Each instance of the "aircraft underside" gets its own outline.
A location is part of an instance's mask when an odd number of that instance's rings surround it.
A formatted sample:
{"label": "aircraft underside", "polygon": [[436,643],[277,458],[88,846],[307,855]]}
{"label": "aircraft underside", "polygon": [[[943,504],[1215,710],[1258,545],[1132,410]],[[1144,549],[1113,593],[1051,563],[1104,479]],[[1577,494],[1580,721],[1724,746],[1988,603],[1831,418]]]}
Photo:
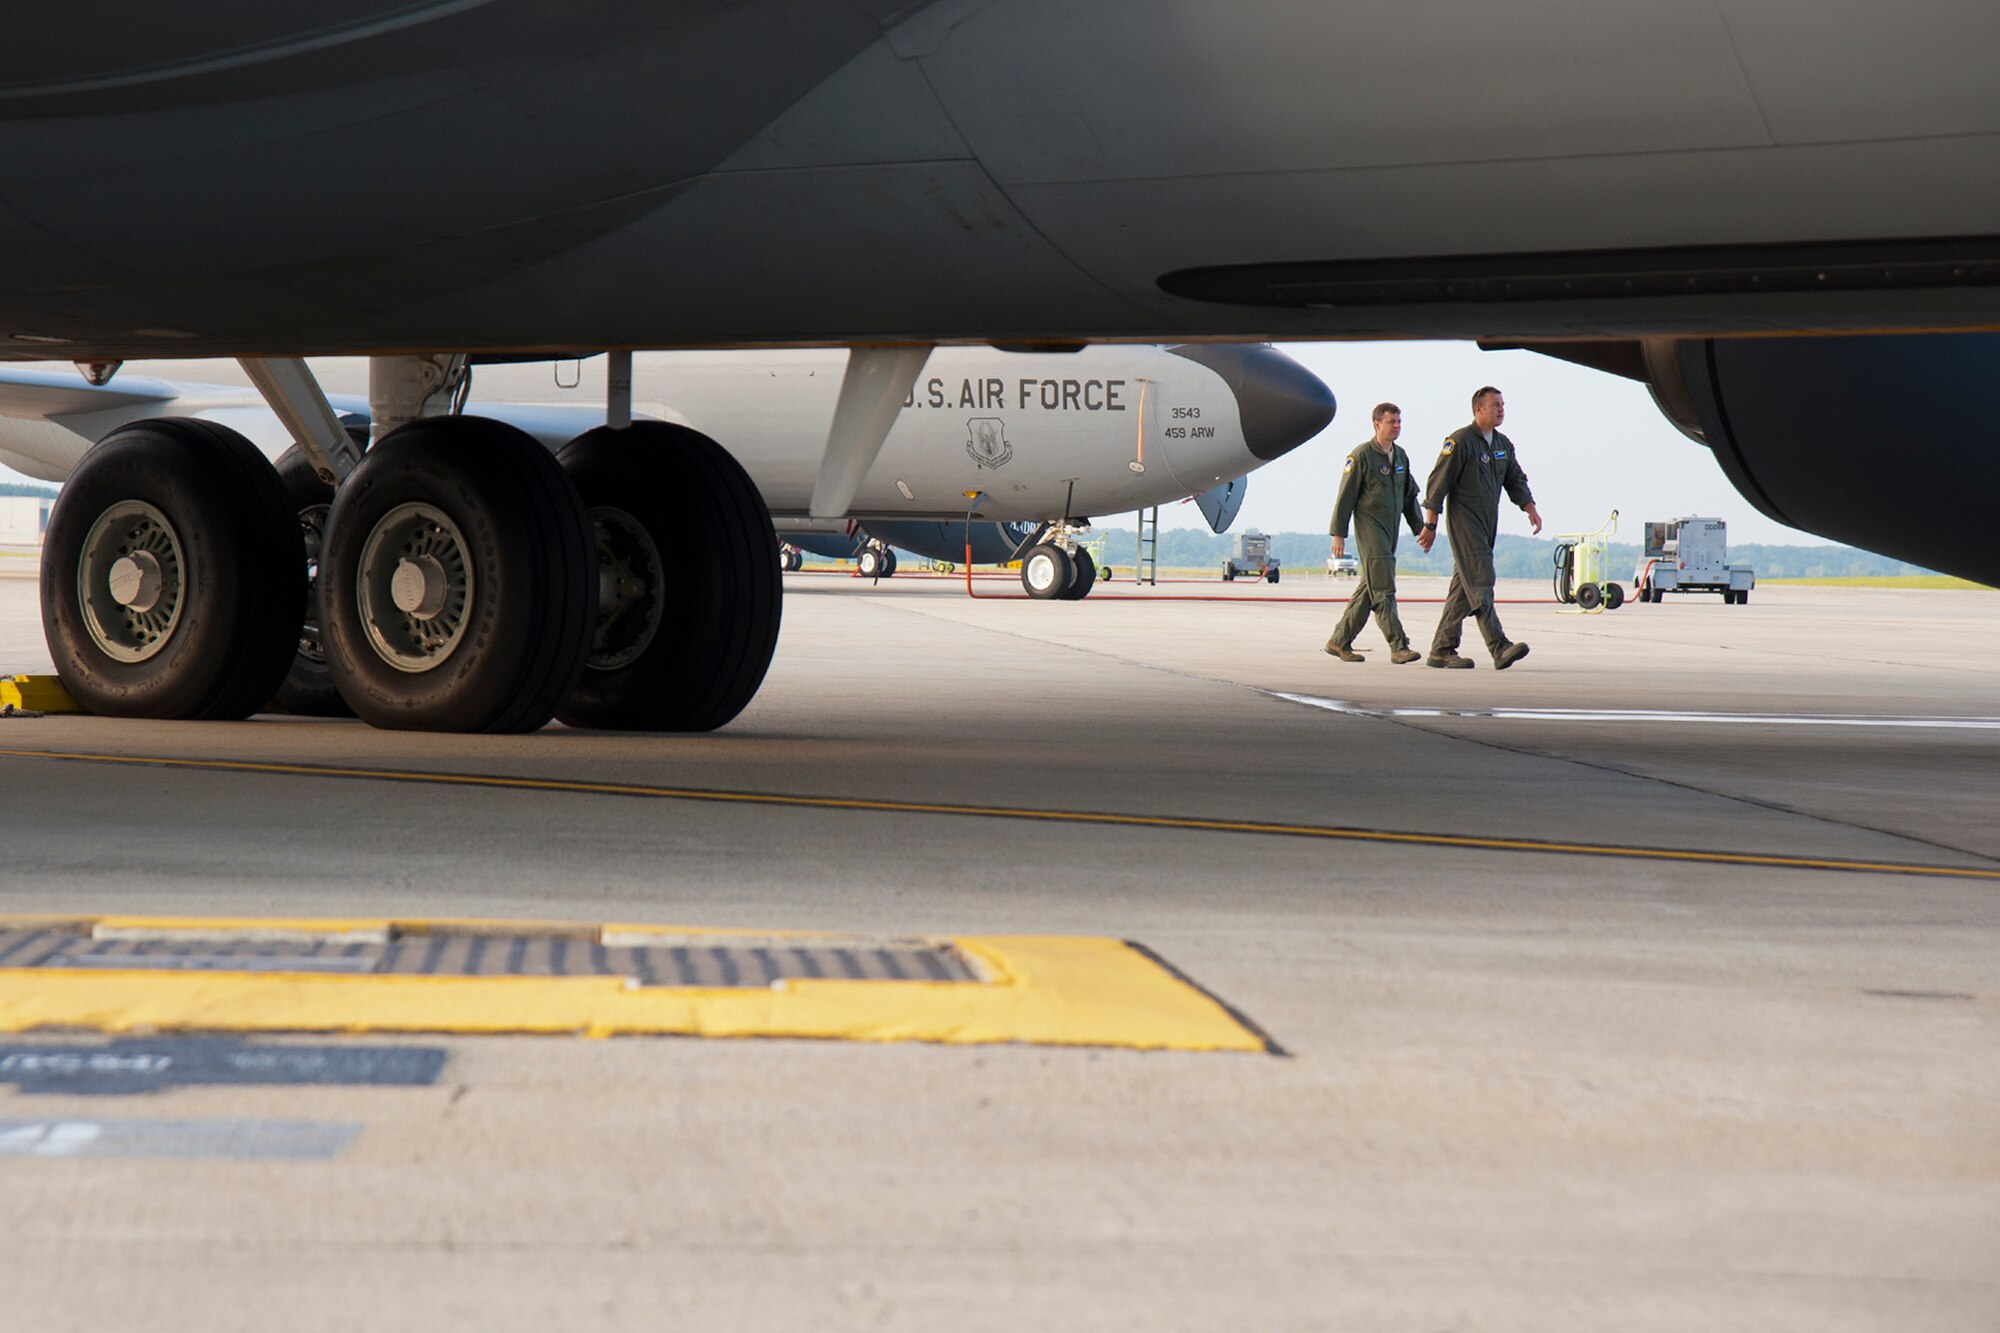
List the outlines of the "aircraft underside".
{"label": "aircraft underside", "polygon": [[1908,17],[1864,0],[1794,7],[1730,0],[1710,5],[1248,5],[1232,0],[605,0],[345,1],[302,7],[169,7],[114,1],[15,14],[0,65],[0,326],[14,355],[102,358],[563,350],[1049,339],[1689,336],[2000,327],[2000,108],[1988,67],[2000,17],[1979,0],[1944,0]]}
{"label": "aircraft underside", "polygon": [[[331,502],[304,506],[223,427],[145,421],[115,433],[68,484],[51,525],[44,588],[49,636],[71,690],[98,712],[236,717],[269,699],[300,656],[306,509],[319,510],[317,652],[339,700],[379,726],[519,731],[560,715],[585,725],[704,729],[733,717],[761,681],[777,631],[778,546],[757,492],[693,431],[616,419],[549,456],[510,428],[448,410],[467,355],[819,344],[856,346],[811,512],[842,515],[929,347],[943,343],[1417,336],[1510,340],[1642,377],[1756,504],[1797,526],[1987,582],[2000,582],[2000,554],[1977,527],[1939,520],[1916,487],[1872,483],[1885,443],[1920,419],[1925,463],[1975,504],[2000,493],[2000,455],[1981,444],[2000,299],[2000,105],[1989,70],[2000,13],[1979,0],[1949,0],[1918,15],[1857,0],[1795,8],[1729,0],[1710,5],[1245,5],[1239,0],[811,0],[343,1],[306,7],[166,7],[117,1],[14,14],[0,66],[0,355],[106,364],[127,358],[227,355],[256,361]],[[306,354],[376,355],[382,374],[371,449],[360,454],[297,367]],[[662,522],[701,526],[715,555],[680,604],[654,578]]]}

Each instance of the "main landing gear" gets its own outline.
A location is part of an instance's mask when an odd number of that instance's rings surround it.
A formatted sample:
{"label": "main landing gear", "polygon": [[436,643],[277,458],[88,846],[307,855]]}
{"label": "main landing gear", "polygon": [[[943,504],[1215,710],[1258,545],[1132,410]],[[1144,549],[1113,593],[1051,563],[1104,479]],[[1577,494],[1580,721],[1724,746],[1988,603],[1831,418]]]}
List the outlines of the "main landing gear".
{"label": "main landing gear", "polygon": [[[377,441],[330,499],[308,465],[273,466],[235,431],[198,419],[140,422],[110,435],[75,469],[52,515],[43,567],[44,628],[64,686],[90,712],[148,718],[240,718],[273,701],[295,713],[352,712],[379,727],[458,732],[528,732],[557,716],[573,726],[696,732],[725,725],[752,699],[770,664],[781,618],[780,551],[763,501],[741,467],[714,442],[686,428],[654,421],[585,433],[556,453],[505,423],[469,416],[418,417]],[[662,551],[697,551],[702,569],[666,568]]]}

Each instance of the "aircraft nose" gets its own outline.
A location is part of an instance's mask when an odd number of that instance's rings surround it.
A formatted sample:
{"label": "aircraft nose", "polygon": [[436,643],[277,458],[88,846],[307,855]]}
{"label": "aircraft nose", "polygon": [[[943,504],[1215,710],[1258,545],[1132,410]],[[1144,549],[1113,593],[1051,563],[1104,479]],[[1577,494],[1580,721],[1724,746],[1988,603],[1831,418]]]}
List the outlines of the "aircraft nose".
{"label": "aircraft nose", "polygon": [[1204,366],[1224,380],[1236,398],[1245,443],[1254,456],[1268,463],[1318,435],[1334,418],[1337,406],[1333,393],[1322,380],[1288,356],[1267,345],[1187,344],[1170,349],[1176,354]]}

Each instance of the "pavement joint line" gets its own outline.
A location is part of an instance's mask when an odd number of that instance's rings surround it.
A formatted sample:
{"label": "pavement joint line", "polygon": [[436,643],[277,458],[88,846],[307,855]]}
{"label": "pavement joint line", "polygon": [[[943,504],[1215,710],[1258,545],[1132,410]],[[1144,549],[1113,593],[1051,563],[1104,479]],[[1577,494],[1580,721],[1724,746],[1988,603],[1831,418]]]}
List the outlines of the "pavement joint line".
{"label": "pavement joint line", "polygon": [[1471,719],[1505,721],[1597,721],[1617,723],[1662,722],[1700,724],[1984,730],[2000,730],[2000,717],[1909,715],[1727,713],[1704,710],[1547,708],[1503,705],[1461,706],[1446,705],[1377,707],[1329,697],[1282,691],[1268,691],[1273,697],[1330,712],[1373,718]]}
{"label": "pavement joint line", "polygon": [[2000,883],[2000,868],[1818,857],[1455,834],[1213,818],[842,797],[428,771],[0,748],[0,758],[451,786],[505,790],[880,813],[970,817],[1193,832],[1211,832],[1519,853],[1827,872],[1868,873]]}
{"label": "pavement joint line", "polygon": [[1417,718],[1388,710],[1366,711],[1358,707],[1343,707],[1341,701],[1260,689],[1260,693],[1278,701],[1308,707],[1366,721],[1413,729],[1432,736],[1441,736],[1494,751],[1573,766],[1626,779],[1652,783],[1765,812],[1798,818],[1845,830],[1866,832],[1934,851],[1992,864],[1996,858],[1986,853],[1940,841],[1905,830],[1890,828],[1789,806],[1779,802],[1618,765],[1572,753],[1558,753],[1522,743],[1511,743],[1476,731],[1437,731],[1421,723],[1450,723],[1461,719],[1445,711]]}

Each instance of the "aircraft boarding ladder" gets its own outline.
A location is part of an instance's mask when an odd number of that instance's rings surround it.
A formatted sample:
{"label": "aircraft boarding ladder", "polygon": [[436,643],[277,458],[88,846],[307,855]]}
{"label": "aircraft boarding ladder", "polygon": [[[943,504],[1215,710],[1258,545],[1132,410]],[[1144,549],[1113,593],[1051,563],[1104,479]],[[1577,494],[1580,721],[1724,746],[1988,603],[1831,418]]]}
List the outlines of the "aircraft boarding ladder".
{"label": "aircraft boarding ladder", "polygon": [[1155,506],[1138,512],[1137,549],[1135,563],[1134,580],[1135,584],[1157,585],[1157,556],[1159,509]]}

